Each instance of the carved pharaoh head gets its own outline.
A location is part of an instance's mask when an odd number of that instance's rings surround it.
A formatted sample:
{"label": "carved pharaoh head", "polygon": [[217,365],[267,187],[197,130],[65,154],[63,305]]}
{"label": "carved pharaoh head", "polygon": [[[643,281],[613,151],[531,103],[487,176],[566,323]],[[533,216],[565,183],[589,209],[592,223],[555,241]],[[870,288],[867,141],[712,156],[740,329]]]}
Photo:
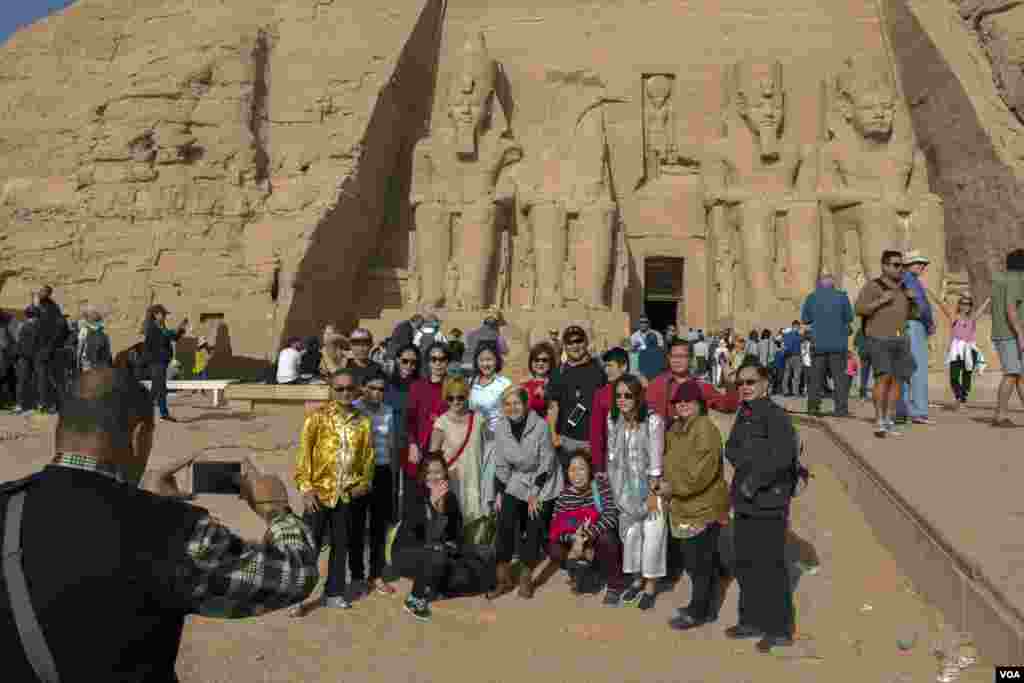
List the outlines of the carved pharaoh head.
{"label": "carved pharaoh head", "polygon": [[737,112],[760,142],[762,157],[770,158],[777,156],[774,145],[780,135],[784,121],[785,95],[782,64],[776,60],[762,61],[748,59],[735,64],[733,68],[733,79]]}
{"label": "carved pharaoh head", "polygon": [[665,74],[659,74],[647,78],[645,92],[648,102],[656,109],[661,109],[666,103],[671,96],[673,87],[673,80]]}
{"label": "carved pharaoh head", "polygon": [[460,156],[476,158],[478,135],[490,125],[491,109],[495,93],[496,63],[490,58],[482,33],[468,39],[462,50],[462,67],[454,79],[448,105],[448,115],[455,128]]}
{"label": "carved pharaoh head", "polygon": [[836,78],[835,88],[843,115],[857,133],[864,138],[879,140],[887,140],[892,136],[896,99],[895,85],[892,80],[889,63],[881,59],[849,58],[844,61],[844,69]]}

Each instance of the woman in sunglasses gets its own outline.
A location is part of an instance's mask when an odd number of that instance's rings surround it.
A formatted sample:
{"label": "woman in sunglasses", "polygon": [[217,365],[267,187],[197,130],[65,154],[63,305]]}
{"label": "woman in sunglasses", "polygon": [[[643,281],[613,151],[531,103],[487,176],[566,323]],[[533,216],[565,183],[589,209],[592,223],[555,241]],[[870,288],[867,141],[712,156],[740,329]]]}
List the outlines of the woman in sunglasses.
{"label": "woman in sunglasses", "polygon": [[420,460],[429,452],[429,443],[435,420],[449,410],[443,396],[443,383],[448,374],[449,356],[447,345],[441,342],[435,342],[428,347],[424,357],[428,365],[426,376],[413,382],[409,390],[405,423],[409,448],[402,467],[407,476],[406,483],[409,484],[416,479]]}
{"label": "woman in sunglasses", "polygon": [[547,412],[547,402],[545,396],[545,390],[556,361],[556,350],[547,342],[541,342],[531,348],[528,361],[530,379],[520,384],[529,393],[529,409],[546,418]]}
{"label": "woman in sunglasses", "polygon": [[734,571],[740,590],[742,608],[737,625],[726,629],[726,636],[735,639],[759,638],[757,650],[769,653],[772,647],[792,645],[794,624],[792,590],[784,552],[791,500],[797,481],[798,437],[790,417],[783,408],[769,399],[769,372],[756,361],[741,365],[737,378],[741,405],[725,448],[725,457],[735,469],[731,484],[730,496],[734,514]]}
{"label": "woman in sunglasses", "polygon": [[958,410],[961,404],[965,404],[971,389],[972,377],[980,358],[980,352],[977,346],[977,321],[984,313],[991,302],[991,298],[987,299],[980,307],[975,308],[973,298],[967,293],[960,297],[955,311],[950,310],[940,298],[928,289],[928,294],[951,325],[951,339],[945,362],[949,365],[950,384],[956,401],[954,408]]}
{"label": "woman in sunglasses", "polygon": [[467,525],[485,513],[481,496],[481,462],[484,440],[485,419],[469,410],[469,387],[467,381],[460,376],[449,376],[443,383],[443,397],[450,408],[434,422],[430,443],[430,452],[441,452],[444,457],[452,491],[459,504],[463,519]]}
{"label": "woman in sunglasses", "polygon": [[619,529],[623,544],[623,573],[635,575],[633,583],[622,595],[623,603],[637,603],[640,609],[647,610],[654,607],[656,580],[666,575],[667,524],[659,493],[664,449],[664,423],[660,415],[648,409],[644,399],[643,385],[634,375],[625,375],[617,380],[613,387],[614,402],[608,421],[607,472],[620,514]]}

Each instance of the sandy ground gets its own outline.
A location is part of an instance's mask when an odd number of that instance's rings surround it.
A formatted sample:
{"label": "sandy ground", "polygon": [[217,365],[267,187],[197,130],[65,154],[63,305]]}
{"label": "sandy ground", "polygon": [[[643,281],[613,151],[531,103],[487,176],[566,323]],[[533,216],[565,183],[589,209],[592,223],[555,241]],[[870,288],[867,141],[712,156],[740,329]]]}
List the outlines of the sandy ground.
{"label": "sandy ground", "polygon": [[[936,610],[923,602],[887,551],[881,547],[836,478],[824,466],[817,466],[811,487],[794,505],[794,555],[818,555],[820,572],[801,577],[796,594],[798,643],[769,655],[757,654],[752,641],[731,642],[721,632],[735,621],[737,589],[733,584],[719,622],[689,633],[674,632],[665,625],[676,607],[688,602],[688,580],[660,595],[655,609],[645,613],[633,607],[602,607],[599,596],[573,597],[559,572],[528,602],[512,594],[490,603],[483,596],[435,603],[432,623],[418,623],[400,609],[409,582],[399,582],[400,593],[389,598],[374,594],[357,601],[352,611],[317,609],[298,621],[279,612],[255,619],[230,622],[195,618],[188,622],[177,669],[183,683],[357,681],[560,681],[783,682],[866,681],[882,683],[934,681],[938,666],[932,647],[952,639]],[[199,396],[174,396],[171,407],[181,424],[160,424],[152,461],[155,465],[201,449],[211,458],[236,459],[249,455],[258,467],[289,477],[302,409],[278,409],[247,415],[211,408]],[[0,415],[0,481],[15,478],[40,468],[52,452],[51,418]],[[250,538],[261,535],[261,522],[237,499],[212,495],[196,501]],[[992,667],[981,662],[962,674],[961,681],[991,681]],[[808,452],[834,447],[821,433],[807,429]],[[898,649],[899,639],[915,642],[908,652]]]}

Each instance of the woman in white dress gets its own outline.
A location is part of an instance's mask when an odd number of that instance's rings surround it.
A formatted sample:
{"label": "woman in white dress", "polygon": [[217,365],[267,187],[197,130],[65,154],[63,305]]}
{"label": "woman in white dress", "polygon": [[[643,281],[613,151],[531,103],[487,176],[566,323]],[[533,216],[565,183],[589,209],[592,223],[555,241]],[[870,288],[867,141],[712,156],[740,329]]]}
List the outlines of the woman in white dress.
{"label": "woman in white dress", "polygon": [[469,408],[469,383],[460,376],[450,376],[443,382],[443,397],[450,407],[448,411],[437,418],[433,426],[430,441],[430,452],[441,452],[447,465],[450,487],[459,503],[464,523],[468,524],[481,516],[485,510],[481,496],[481,463],[484,441],[485,419]]}
{"label": "woman in white dress", "polygon": [[494,456],[495,444],[495,430],[498,422],[502,417],[501,395],[512,383],[508,378],[500,374],[503,364],[501,355],[496,344],[492,342],[482,342],[477,345],[474,355],[473,362],[474,373],[470,385],[469,408],[483,418],[484,424],[481,460],[481,497],[485,514],[492,510],[495,494],[494,488],[495,466]]}

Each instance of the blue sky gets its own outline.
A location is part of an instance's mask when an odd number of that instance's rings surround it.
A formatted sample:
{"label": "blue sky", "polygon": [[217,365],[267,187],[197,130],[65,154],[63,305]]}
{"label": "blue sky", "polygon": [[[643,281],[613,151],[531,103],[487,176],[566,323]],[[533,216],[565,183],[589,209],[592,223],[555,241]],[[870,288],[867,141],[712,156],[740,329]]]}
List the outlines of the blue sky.
{"label": "blue sky", "polygon": [[54,10],[70,4],[69,0],[0,0],[0,43],[5,42],[10,35],[19,27],[30,24],[41,18],[46,16]]}

